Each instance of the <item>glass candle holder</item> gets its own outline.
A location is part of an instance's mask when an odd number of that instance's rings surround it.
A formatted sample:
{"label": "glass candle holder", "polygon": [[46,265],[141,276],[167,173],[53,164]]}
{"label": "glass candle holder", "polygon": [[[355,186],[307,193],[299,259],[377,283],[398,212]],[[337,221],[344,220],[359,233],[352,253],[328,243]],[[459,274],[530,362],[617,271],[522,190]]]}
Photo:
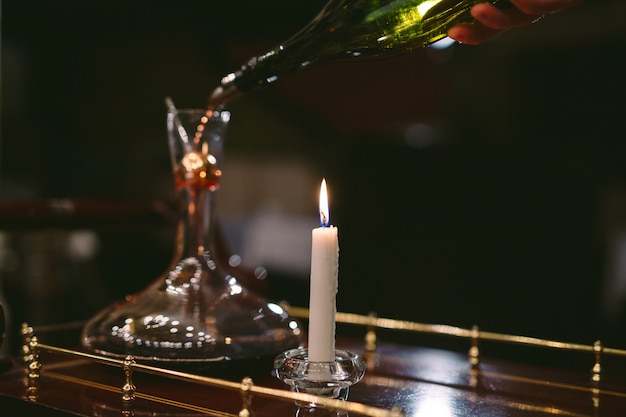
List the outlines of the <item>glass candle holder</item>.
{"label": "glass candle holder", "polygon": [[[335,360],[328,362],[317,362],[309,360],[308,349],[304,348],[296,348],[284,352],[276,357],[274,361],[274,375],[280,380],[289,386],[293,392],[299,392],[334,399],[347,400],[350,387],[360,381],[366,372],[366,362],[360,355],[344,350],[335,350]],[[296,404],[301,407],[319,407],[318,403],[304,403],[297,401]]]}

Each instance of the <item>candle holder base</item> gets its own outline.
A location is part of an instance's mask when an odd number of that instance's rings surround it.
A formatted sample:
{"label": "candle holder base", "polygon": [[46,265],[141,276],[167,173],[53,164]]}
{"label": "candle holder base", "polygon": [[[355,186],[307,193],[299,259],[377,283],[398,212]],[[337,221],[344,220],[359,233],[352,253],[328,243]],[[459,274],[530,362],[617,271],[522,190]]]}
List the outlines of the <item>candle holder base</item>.
{"label": "candle holder base", "polygon": [[[347,400],[350,386],[360,381],[365,374],[366,366],[365,360],[359,355],[349,351],[341,350],[335,350],[335,360],[331,362],[318,362],[310,361],[308,355],[308,348],[296,348],[284,352],[274,359],[274,375],[280,380],[291,387],[291,391],[315,395],[332,399]],[[316,403],[304,403],[296,401],[297,406],[310,408],[323,406]]]}

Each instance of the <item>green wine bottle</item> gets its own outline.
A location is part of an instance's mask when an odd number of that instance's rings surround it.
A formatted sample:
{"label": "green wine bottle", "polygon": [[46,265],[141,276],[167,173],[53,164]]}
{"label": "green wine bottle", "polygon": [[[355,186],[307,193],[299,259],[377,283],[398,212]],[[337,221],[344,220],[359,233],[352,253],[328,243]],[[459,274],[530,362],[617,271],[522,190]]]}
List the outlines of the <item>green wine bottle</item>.
{"label": "green wine bottle", "polygon": [[[458,24],[474,22],[468,10],[475,4],[483,0],[330,0],[312,21],[289,39],[263,54],[252,58],[238,70],[224,77],[209,99],[209,109],[221,107],[246,92],[269,85],[287,75],[319,63],[348,58],[372,57],[384,54],[404,53],[427,46],[445,37],[449,28]],[[504,2],[497,0],[486,0],[493,4]]]}

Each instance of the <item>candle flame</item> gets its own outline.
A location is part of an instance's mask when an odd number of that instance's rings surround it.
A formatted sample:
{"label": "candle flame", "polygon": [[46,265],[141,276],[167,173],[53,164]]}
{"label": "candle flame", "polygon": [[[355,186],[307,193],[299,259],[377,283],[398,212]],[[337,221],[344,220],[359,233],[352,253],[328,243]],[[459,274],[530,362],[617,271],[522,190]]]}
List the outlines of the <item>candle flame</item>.
{"label": "candle flame", "polygon": [[324,227],[328,227],[330,223],[329,214],[329,208],[327,191],[325,178],[323,179],[321,185],[319,199],[320,226]]}

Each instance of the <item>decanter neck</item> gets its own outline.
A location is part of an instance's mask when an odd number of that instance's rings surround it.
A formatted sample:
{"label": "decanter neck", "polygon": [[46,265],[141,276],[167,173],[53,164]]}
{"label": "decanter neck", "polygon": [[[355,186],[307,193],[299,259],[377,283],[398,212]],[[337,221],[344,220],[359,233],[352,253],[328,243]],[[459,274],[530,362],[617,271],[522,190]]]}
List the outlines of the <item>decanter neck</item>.
{"label": "decanter neck", "polygon": [[178,258],[195,258],[203,262],[214,262],[215,255],[214,234],[214,203],[216,191],[211,191],[207,189],[201,189],[189,187],[184,187],[178,190],[180,217],[178,225],[176,247],[176,253]]}

